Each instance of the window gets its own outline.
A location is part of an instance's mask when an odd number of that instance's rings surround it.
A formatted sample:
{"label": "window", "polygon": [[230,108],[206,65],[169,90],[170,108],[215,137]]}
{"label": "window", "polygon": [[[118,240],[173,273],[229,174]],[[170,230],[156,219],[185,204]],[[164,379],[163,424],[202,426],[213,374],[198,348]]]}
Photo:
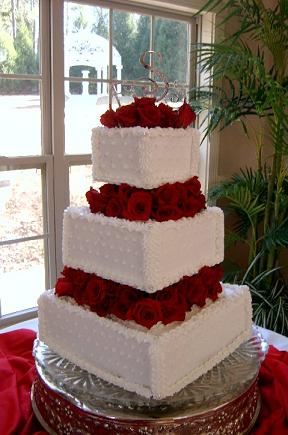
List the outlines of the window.
{"label": "window", "polygon": [[0,152],[0,277],[0,317],[4,318],[16,312],[25,312],[31,315],[31,308],[35,306],[39,293],[51,285],[53,276],[49,263],[54,244],[52,218],[53,211],[51,182],[53,171],[49,132],[49,72],[42,55],[47,55],[49,48],[43,39],[42,34],[47,31],[47,25],[43,20],[43,14],[47,13],[38,0],[28,1],[23,0],[13,1],[3,0],[1,4],[0,31],[0,119],[1,129]]}
{"label": "window", "polygon": [[[103,3],[91,0],[84,1],[2,0],[3,13],[0,17],[0,116],[1,130],[0,153],[0,243],[1,247],[0,286],[0,325],[36,315],[36,299],[45,288],[52,288],[62,269],[62,228],[63,210],[70,204],[86,204],[85,194],[92,183],[90,147],[91,128],[99,125],[100,116],[110,105],[125,104],[131,101],[132,85],[136,82],[135,93],[151,83],[151,79],[159,80],[157,70],[161,71],[170,83],[169,94],[165,97],[175,106],[183,98],[195,75],[195,71],[191,71],[191,60],[189,56],[189,46],[196,34],[195,22],[191,17],[137,7],[127,10],[127,6],[103,7]],[[152,68],[146,71],[139,62],[139,54],[152,50],[161,51],[162,58],[146,54],[145,60]],[[163,88],[163,83],[159,82],[159,93]]]}

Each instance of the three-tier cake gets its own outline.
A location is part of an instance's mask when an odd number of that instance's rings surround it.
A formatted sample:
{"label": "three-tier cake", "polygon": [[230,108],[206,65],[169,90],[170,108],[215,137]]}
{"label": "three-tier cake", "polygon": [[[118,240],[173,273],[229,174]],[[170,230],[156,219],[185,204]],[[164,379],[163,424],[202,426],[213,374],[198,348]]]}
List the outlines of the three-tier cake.
{"label": "three-tier cake", "polygon": [[224,224],[223,213],[219,208],[206,206],[198,177],[199,147],[199,133],[196,129],[188,127],[194,119],[194,114],[186,102],[176,111],[163,104],[157,105],[154,98],[135,98],[134,103],[119,108],[116,112],[109,110],[102,117],[103,127],[94,128],[92,135],[93,180],[105,182],[99,191],[92,188],[86,194],[89,206],[68,208],[64,214],[63,243],[63,276],[58,279],[55,290],[44,292],[39,299],[39,338],[57,353],[90,372],[114,384],[147,397],[161,398],[172,395],[212,368],[232,352],[251,335],[251,301],[249,289],[245,286],[221,284],[221,263],[223,259]]}

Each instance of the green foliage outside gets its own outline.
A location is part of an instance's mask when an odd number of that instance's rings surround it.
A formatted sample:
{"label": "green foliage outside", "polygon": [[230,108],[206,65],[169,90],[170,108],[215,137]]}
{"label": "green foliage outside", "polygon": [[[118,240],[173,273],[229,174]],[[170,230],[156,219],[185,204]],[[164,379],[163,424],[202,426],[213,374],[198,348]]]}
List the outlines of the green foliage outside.
{"label": "green foliage outside", "polygon": [[[35,74],[39,73],[38,47],[35,46],[35,21],[33,15],[33,11],[29,2],[22,2],[18,9],[14,1],[9,2],[2,0],[2,8],[0,16],[0,48],[2,56],[0,60],[0,72],[8,74],[10,73],[23,74]],[[7,80],[1,80],[1,85],[0,94],[29,94],[38,93],[38,83],[34,81]],[[12,7],[15,11],[14,16],[12,13]]]}
{"label": "green foliage outside", "polygon": [[169,79],[169,81],[176,81],[182,83],[186,82],[188,56],[187,41],[188,32],[185,31],[185,24],[177,21],[172,22],[169,20],[157,18],[155,26],[155,50],[161,52],[163,55],[163,62],[160,67]]}
{"label": "green foliage outside", "polygon": [[[248,136],[247,120],[252,116],[259,119],[259,124],[254,120],[254,128],[259,125],[256,133],[255,149],[257,157],[256,167],[243,169],[229,180],[220,183],[210,190],[210,200],[225,200],[224,207],[226,213],[232,214],[235,223],[232,229],[226,229],[226,254],[229,248],[239,242],[247,246],[247,267],[231,266],[226,255],[226,280],[248,284],[252,294],[254,319],[258,324],[288,335],[288,269],[287,265],[288,251],[288,94],[288,4],[286,0],[279,0],[273,8],[267,8],[262,0],[253,1],[247,0],[237,1],[231,0],[222,3],[217,0],[210,0],[203,8],[210,10],[221,7],[225,17],[220,25],[236,19],[238,24],[232,34],[225,36],[223,40],[214,44],[203,44],[195,48],[198,52],[200,68],[209,75],[215,85],[191,90],[191,104],[200,112],[204,110],[208,124],[206,136],[218,128],[222,129],[236,121],[241,122],[244,132]],[[263,148],[270,149],[268,159],[263,158]]]}

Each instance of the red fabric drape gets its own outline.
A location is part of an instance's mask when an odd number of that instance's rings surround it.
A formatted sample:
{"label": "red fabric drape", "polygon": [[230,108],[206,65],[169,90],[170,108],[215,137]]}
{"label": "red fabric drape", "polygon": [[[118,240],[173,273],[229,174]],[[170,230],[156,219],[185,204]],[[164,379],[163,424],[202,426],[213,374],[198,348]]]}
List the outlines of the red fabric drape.
{"label": "red fabric drape", "polygon": [[[30,395],[31,384],[35,374],[32,353],[32,346],[36,335],[33,331],[24,329],[0,334],[0,435],[42,435],[46,434],[34,416],[31,408]],[[288,435],[288,352],[282,352],[270,346],[268,354],[261,368],[259,384],[262,398],[262,405],[259,417],[251,434],[256,435]]]}
{"label": "red fabric drape", "polygon": [[32,435],[46,434],[38,423],[32,412],[30,397],[30,393],[31,385],[35,375],[34,361],[32,355],[32,348],[35,337],[35,332],[23,329],[0,334],[0,435]]}

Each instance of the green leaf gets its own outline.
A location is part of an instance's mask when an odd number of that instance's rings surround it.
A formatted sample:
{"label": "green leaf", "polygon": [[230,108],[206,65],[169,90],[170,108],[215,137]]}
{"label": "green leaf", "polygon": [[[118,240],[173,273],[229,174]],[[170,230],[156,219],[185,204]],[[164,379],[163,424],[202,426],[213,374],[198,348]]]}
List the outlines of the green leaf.
{"label": "green leaf", "polygon": [[264,235],[264,237],[263,241],[265,246],[268,251],[273,248],[282,247],[287,248],[288,246],[288,216],[277,226],[274,222],[274,225],[270,227],[269,231]]}

